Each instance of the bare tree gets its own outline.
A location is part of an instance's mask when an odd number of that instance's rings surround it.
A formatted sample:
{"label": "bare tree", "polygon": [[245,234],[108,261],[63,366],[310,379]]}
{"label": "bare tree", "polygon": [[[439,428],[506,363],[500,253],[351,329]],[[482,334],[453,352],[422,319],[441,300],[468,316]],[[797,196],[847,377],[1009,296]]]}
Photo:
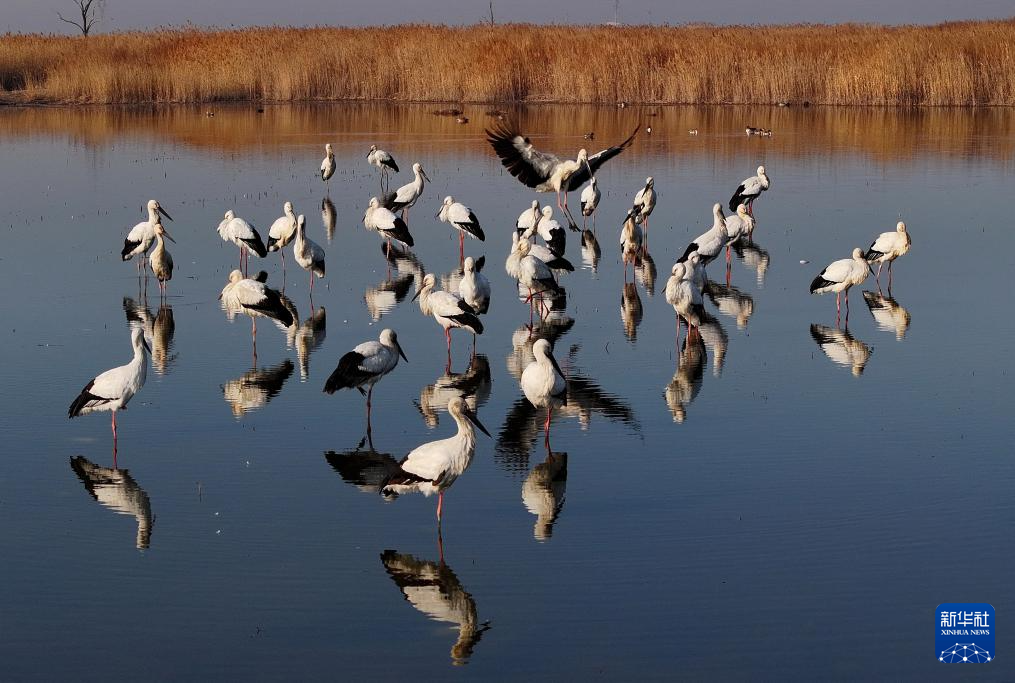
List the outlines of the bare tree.
{"label": "bare tree", "polygon": [[88,36],[93,28],[101,17],[103,8],[105,4],[105,0],[73,0],[76,10],[80,12],[80,20],[65,18],[59,11],[57,14],[58,18],[62,21],[70,24],[78,28],[84,36]]}

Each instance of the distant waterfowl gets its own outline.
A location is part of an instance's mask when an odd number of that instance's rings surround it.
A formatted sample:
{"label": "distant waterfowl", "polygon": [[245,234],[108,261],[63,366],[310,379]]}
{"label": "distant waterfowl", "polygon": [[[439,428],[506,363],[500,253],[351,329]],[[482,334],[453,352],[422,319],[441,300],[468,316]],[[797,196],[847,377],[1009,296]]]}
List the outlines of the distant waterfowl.
{"label": "distant waterfowl", "polygon": [[760,134],[762,129],[755,127],[748,126],[745,130],[747,136],[751,136]]}
{"label": "distant waterfowl", "polygon": [[294,211],[293,205],[290,201],[286,201],[283,206],[283,216],[275,220],[269,229],[266,247],[269,252],[279,251],[284,271],[285,268],[284,249],[296,236],[297,228],[297,217]]}
{"label": "distant waterfowl", "polygon": [[397,334],[392,329],[384,329],[381,333],[378,341],[368,341],[358,345],[340,358],[338,365],[324,384],[324,393],[332,394],[341,389],[356,388],[366,398],[368,433],[370,428],[372,390],[375,384],[397,366],[399,357],[408,362],[406,357],[398,341]]}
{"label": "distant waterfowl", "polygon": [[851,258],[837,260],[828,265],[811,283],[809,291],[813,294],[822,294],[828,292],[836,292],[837,315],[840,313],[840,295],[844,291],[847,310],[847,321],[849,307],[848,292],[851,287],[860,284],[865,281],[871,271],[863,253],[859,248],[854,248]]}
{"label": "distant waterfowl", "polygon": [[882,233],[871,245],[864,257],[870,263],[878,263],[878,269],[876,275],[876,281],[879,285],[879,278],[883,265],[887,262],[889,266],[889,290],[891,289],[892,267],[895,260],[908,252],[911,246],[911,238],[903,221],[898,221],[896,231]]}
{"label": "distant waterfowl", "polygon": [[417,492],[427,496],[438,493],[437,515],[438,525],[442,520],[443,493],[470,467],[475,452],[476,440],[473,426],[477,427],[489,437],[489,432],[461,397],[455,397],[450,401],[448,409],[458,428],[456,435],[450,438],[423,444],[412,451],[400,462],[398,470],[391,474],[382,488],[382,494],[388,496]]}
{"label": "distant waterfowl", "polygon": [[376,145],[371,145],[367,158],[368,163],[376,167],[381,170],[382,186],[387,178],[389,171],[399,172],[399,168],[393,157],[386,151],[378,149]]}
{"label": "distant waterfowl", "polygon": [[398,188],[395,192],[384,195],[382,204],[384,208],[392,212],[401,211],[403,220],[408,220],[408,211],[416,202],[422,194],[424,186],[424,181],[431,182],[420,163],[414,163],[412,167],[415,179],[409,183]]}
{"label": "distant waterfowl", "polygon": [[854,376],[861,376],[872,353],[872,348],[863,342],[858,340],[846,329],[835,328],[813,323],[810,327],[810,333],[813,339],[829,359],[835,363],[849,368]]}
{"label": "distant waterfowl", "polygon": [[325,251],[317,244],[306,237],[305,218],[302,214],[298,216],[296,237],[293,246],[294,257],[299,266],[310,273],[310,294],[312,298],[314,278],[324,278],[326,269],[325,258]]}
{"label": "distant waterfowl", "polygon": [[121,254],[122,261],[127,261],[137,256],[141,257],[138,263],[139,273],[146,265],[146,257],[155,240],[155,226],[159,221],[159,215],[165,216],[168,220],[172,220],[168,213],[162,208],[157,200],[152,199],[147,202],[148,220],[137,224],[129,232],[125,239]]}
{"label": "distant waterfowl", "polygon": [[770,180],[766,173],[765,166],[759,166],[757,170],[757,175],[745,179],[737,188],[729,202],[729,211],[735,211],[737,206],[742,203],[747,205],[748,212],[753,218],[753,202],[765,191],[769,189],[770,185]]}
{"label": "distant waterfowl", "polygon": [[131,341],[134,355],[129,363],[103,372],[88,382],[68,408],[68,417],[71,418],[95,412],[112,411],[112,432],[115,454],[117,437],[116,414],[118,410],[125,409],[132,398],[145,384],[148,360],[151,350],[144,338],[144,333],[142,327],[135,327],[131,333]]}
{"label": "distant waterfowl", "polygon": [[633,208],[635,212],[635,220],[640,224],[644,224],[645,230],[649,228],[648,218],[654,209],[656,202],[657,196],[654,190],[654,181],[651,176],[646,179],[644,187],[639,190],[636,194],[633,203]]}
{"label": "distant waterfowl", "polygon": [[622,258],[624,265],[624,276],[626,282],[627,276],[627,267],[629,263],[634,265],[641,250],[642,244],[642,229],[637,223],[635,208],[627,211],[627,216],[623,225],[620,237],[620,245]]}
{"label": "distant waterfowl", "polygon": [[322,181],[327,182],[333,176],[336,169],[336,164],[335,157],[331,143],[325,144],[326,155],[322,162],[320,168],[321,177]]}
{"label": "distant waterfowl", "polygon": [[482,256],[477,262],[471,257],[466,257],[463,268],[464,274],[458,289],[460,297],[479,314],[486,314],[489,309],[491,291],[489,279],[481,271],[486,259]]}
{"label": "distant waterfowl", "polygon": [[152,270],[156,277],[159,283],[160,291],[163,297],[166,295],[166,283],[172,279],[174,265],[172,257],[165,246],[165,239],[176,242],[168,233],[157,216],[157,221],[155,227],[155,234],[157,242],[156,246],[151,255],[151,260]]}
{"label": "distant waterfowl", "polygon": [[595,136],[594,130],[589,132],[585,133],[583,137],[587,140],[594,140]]}
{"label": "distant waterfowl", "polygon": [[879,329],[894,333],[897,340],[901,341],[905,336],[911,321],[911,316],[907,309],[899,304],[895,299],[889,296],[884,296],[881,292],[864,291],[863,295],[866,303]]}
{"label": "distant waterfowl", "polygon": [[100,505],[119,514],[134,517],[137,523],[135,546],[140,550],[149,548],[154,519],[148,494],[140,487],[127,470],[123,469],[103,467],[81,456],[75,456],[70,459],[71,467],[83,484],[88,492]]}
{"label": "distant waterfowl", "polygon": [[549,437],[551,418],[553,409],[567,403],[567,380],[553,354],[550,342],[545,339],[539,339],[533,345],[532,350],[535,360],[525,368],[521,376],[520,383],[523,393],[531,404],[537,409],[546,408],[546,419],[544,423],[544,432],[547,442]]}
{"label": "distant waterfowl", "polygon": [[729,237],[721,204],[717,203],[713,205],[713,225],[709,230],[695,238],[687,247],[678,261],[685,261],[691,253],[697,253],[700,258],[702,265],[706,265],[716,258],[722,251],[729,241]]}
{"label": "distant waterfowl", "polygon": [[456,123],[461,124],[463,125],[468,123],[469,122],[469,118],[464,116],[459,116],[457,117],[456,118]]}
{"label": "distant waterfowl", "polygon": [[485,241],[485,235],[474,212],[463,204],[454,200],[452,196],[446,196],[443,201],[441,208],[435,217],[453,226],[459,231],[460,241],[460,260],[464,259],[464,238],[466,234],[473,238]]}
{"label": "distant waterfowl", "polygon": [[444,331],[450,360],[451,339],[450,332],[451,328],[459,328],[467,330],[475,335],[482,334],[483,326],[474,309],[457,295],[446,291],[434,291],[436,281],[434,274],[430,273],[423,278],[423,284],[412,299],[419,299],[420,311],[427,316],[433,316]]}
{"label": "distant waterfowl", "polygon": [[520,214],[516,223],[516,231],[519,236],[527,230],[534,227],[541,216],[541,208],[538,200],[533,200],[530,208],[525,210]]}
{"label": "distant waterfowl", "polygon": [[228,210],[225,214],[217,229],[218,233],[223,240],[231,242],[239,247],[240,253],[240,268],[245,271],[246,267],[245,256],[249,258],[248,254],[251,249],[261,258],[265,258],[267,254],[267,249],[255,227],[243,219],[236,217],[233,210]]}
{"label": "distant waterfowl", "polygon": [[377,197],[372,197],[364,216],[364,225],[367,229],[376,231],[386,242],[389,252],[392,239],[408,247],[414,246],[414,241],[404,220],[385,207],[381,206]]}
{"label": "distant waterfowl", "polygon": [[688,132],[689,135],[698,135],[698,129],[692,129],[688,130]]}
{"label": "distant waterfowl", "polygon": [[593,215],[598,205],[601,198],[601,192],[598,187],[596,177],[592,176],[580,195],[581,210],[583,215],[584,229],[587,230],[588,222],[588,218]]}
{"label": "distant waterfowl", "polygon": [[[578,227],[566,205],[567,193],[580,187],[591,178],[604,163],[629,147],[637,134],[637,129],[622,143],[589,156],[586,149],[579,150],[576,160],[562,160],[557,156],[534,148],[528,138],[520,134],[513,124],[503,124],[487,132],[488,141],[508,171],[522,183],[538,192],[556,192],[558,207],[568,219],[571,227]],[[561,204],[562,192],[565,200]]]}

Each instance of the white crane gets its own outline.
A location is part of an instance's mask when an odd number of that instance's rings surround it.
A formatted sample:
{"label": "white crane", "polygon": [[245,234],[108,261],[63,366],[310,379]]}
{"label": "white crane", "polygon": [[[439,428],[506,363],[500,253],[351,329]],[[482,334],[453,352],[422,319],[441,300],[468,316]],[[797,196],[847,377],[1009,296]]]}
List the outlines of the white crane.
{"label": "white crane", "polygon": [[231,242],[239,247],[240,261],[240,266],[245,272],[246,268],[245,256],[249,257],[249,251],[253,250],[260,258],[265,258],[267,254],[267,249],[262,240],[260,235],[252,224],[241,218],[236,217],[233,210],[228,210],[225,214],[217,229],[219,235],[225,241]]}
{"label": "white crane", "polygon": [[127,407],[128,403],[143,386],[146,379],[148,359],[151,350],[144,338],[143,328],[139,325],[131,331],[131,341],[134,355],[129,363],[103,372],[88,382],[69,407],[68,414],[70,418],[95,412],[112,411],[112,431],[115,457],[117,435],[116,412]]}
{"label": "white crane", "polygon": [[847,310],[847,322],[849,309],[848,292],[851,287],[863,283],[870,273],[869,265],[861,249],[855,247],[851,258],[837,260],[828,265],[811,283],[809,291],[813,294],[822,294],[828,292],[836,292],[837,318],[840,312],[840,295],[844,291]]}
{"label": "white crane", "polygon": [[644,187],[639,190],[634,197],[633,208],[635,212],[636,220],[639,224],[643,223],[646,231],[649,229],[648,218],[653,211],[655,207],[657,199],[657,195],[654,189],[654,178],[650,176],[646,178]]}
{"label": "white crane", "polygon": [[737,188],[729,202],[729,210],[734,212],[739,204],[746,204],[749,215],[753,216],[753,202],[765,191],[769,189],[770,185],[770,180],[766,173],[764,165],[758,167],[756,176],[749,177],[742,182]]}
{"label": "white crane", "polygon": [[[558,208],[567,216],[571,228],[578,229],[574,219],[567,207],[566,198],[567,193],[580,187],[591,178],[604,163],[629,147],[637,134],[637,129],[621,144],[608,148],[590,156],[586,149],[579,150],[576,160],[562,160],[555,155],[535,149],[528,138],[519,133],[514,124],[502,123],[496,129],[486,131],[488,140],[497,155],[510,173],[525,185],[539,192],[556,192]],[[563,192],[563,205],[560,199]]]}
{"label": "white crane", "polygon": [[880,288],[879,277],[884,263],[889,263],[889,291],[891,290],[892,270],[894,260],[907,253],[911,246],[911,238],[903,221],[898,221],[896,231],[882,233],[871,245],[864,257],[870,263],[878,263],[878,269],[876,275],[876,281]]}
{"label": "white crane", "polygon": [[679,345],[680,329],[680,318],[683,317],[687,323],[689,330],[698,327],[704,314],[703,301],[700,291],[693,284],[690,273],[690,264],[686,262],[678,262],[671,268],[671,276],[668,280],[665,291],[665,299],[674,309],[677,315],[676,322],[676,338]]}
{"label": "white crane", "polygon": [[460,241],[460,260],[464,260],[464,238],[466,234],[473,238],[485,241],[485,235],[474,212],[463,204],[454,200],[452,196],[446,196],[443,201],[441,208],[435,217],[453,226],[459,231]]}
{"label": "white crane", "polygon": [[395,192],[386,194],[383,198],[383,207],[393,212],[401,211],[403,221],[408,219],[408,211],[416,202],[422,194],[424,186],[424,180],[430,182],[429,178],[419,162],[413,164],[412,168],[414,175],[414,180],[409,183],[398,188]]}
{"label": "white crane", "polygon": [[423,278],[423,284],[413,297],[413,301],[418,298],[421,312],[427,316],[432,316],[444,330],[447,346],[449,365],[451,342],[450,329],[455,328],[466,329],[475,335],[482,334],[483,326],[474,309],[457,295],[446,291],[434,291],[436,280],[434,274],[430,273]]}
{"label": "white crane", "polygon": [[158,217],[156,217],[155,233],[157,244],[150,257],[153,272],[159,282],[160,292],[164,298],[166,294],[166,283],[172,279],[174,265],[172,257],[165,247],[165,239],[175,242],[165,229]]}
{"label": "white crane", "polygon": [[382,187],[389,171],[399,172],[399,169],[393,157],[386,151],[378,149],[376,145],[371,145],[367,158],[368,163],[381,170]]}
{"label": "white crane", "polygon": [[295,240],[293,244],[294,257],[299,266],[310,273],[310,295],[312,300],[313,287],[315,276],[322,279],[326,273],[325,253],[322,247],[306,237],[305,218],[301,213],[297,219],[297,228]]}
{"label": "white crane", "polygon": [[553,355],[550,342],[545,339],[538,339],[533,345],[532,350],[535,360],[527,366],[522,373],[520,383],[523,392],[528,401],[537,409],[546,408],[546,419],[544,423],[544,432],[547,443],[549,442],[550,423],[553,409],[567,403],[567,379]]}
{"label": "white crane", "polygon": [[376,231],[386,242],[388,246],[387,252],[390,253],[390,244],[393,239],[408,247],[414,246],[414,241],[404,220],[396,215],[389,209],[381,206],[377,197],[372,197],[364,214],[364,226],[369,230]]}
{"label": "white crane", "polygon": [[146,264],[145,257],[155,241],[155,226],[160,214],[168,219],[172,220],[168,213],[162,208],[157,200],[152,199],[147,202],[148,220],[137,224],[129,232],[124,241],[121,257],[124,262],[138,256],[142,256],[137,265],[139,273]]}
{"label": "white crane", "polygon": [[375,384],[397,366],[399,358],[408,361],[398,341],[396,331],[384,328],[379,337],[379,341],[368,341],[360,344],[341,357],[336,368],[327,379],[323,389],[325,393],[332,394],[341,389],[354,388],[366,396],[367,418],[367,428],[370,433],[370,425],[372,390]]}
{"label": "white crane", "polygon": [[489,309],[491,290],[489,279],[481,271],[486,259],[482,256],[477,263],[471,256],[466,258],[463,266],[464,274],[459,285],[459,296],[479,314],[486,314]]}
{"label": "white crane", "polygon": [[382,494],[388,496],[419,492],[428,497],[434,493],[438,493],[437,515],[438,525],[441,521],[444,491],[450,487],[470,466],[475,452],[476,440],[473,426],[477,427],[486,435],[491,436],[462,397],[455,397],[449,403],[448,410],[458,427],[456,435],[450,438],[423,444],[412,451],[399,463],[398,470],[390,475],[381,490]]}
{"label": "white crane", "polygon": [[322,182],[323,181],[327,183],[333,175],[336,169],[336,162],[335,157],[331,143],[327,143],[325,146],[326,155],[321,163],[320,170]]}
{"label": "white crane", "polygon": [[284,272],[285,268],[284,249],[296,236],[297,226],[297,219],[293,205],[290,201],[286,201],[283,206],[283,215],[274,221],[269,229],[266,247],[269,252],[279,251]]}
{"label": "white crane", "polygon": [[587,185],[583,189],[580,198],[581,209],[583,217],[583,228],[587,230],[588,218],[593,215],[593,226],[595,224],[594,213],[601,199],[601,191],[599,190],[596,177],[592,176],[589,180]]}

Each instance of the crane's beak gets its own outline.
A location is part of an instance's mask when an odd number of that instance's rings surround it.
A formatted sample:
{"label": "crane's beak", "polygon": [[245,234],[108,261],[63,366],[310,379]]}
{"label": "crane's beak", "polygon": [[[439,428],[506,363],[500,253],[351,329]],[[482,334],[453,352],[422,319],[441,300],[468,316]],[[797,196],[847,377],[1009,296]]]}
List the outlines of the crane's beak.
{"label": "crane's beak", "polygon": [[146,339],[144,335],[142,335],[142,342],[143,346],[150,355],[152,352],[151,348]]}
{"label": "crane's beak", "polygon": [[158,208],[158,212],[163,216],[168,219],[168,220],[173,221],[173,219],[161,206]]}
{"label": "crane's beak", "polygon": [[566,378],[554,356],[550,353],[549,358],[553,367],[560,377],[566,381]]}
{"label": "crane's beak", "polygon": [[416,292],[411,301],[416,301],[416,299],[420,296],[423,289],[423,287],[420,287]]}
{"label": "crane's beak", "polygon": [[432,182],[431,180],[424,170],[421,167],[420,173],[421,171],[421,176],[428,182]]}
{"label": "crane's beak", "polygon": [[471,409],[466,409],[465,416],[479,429],[485,434],[489,437],[493,438],[485,427],[479,420],[475,413]]}
{"label": "crane's beak", "polygon": [[163,228],[163,229],[162,233],[164,237],[168,239],[175,244],[176,240]]}
{"label": "crane's beak", "polygon": [[406,362],[408,362],[408,360],[404,353],[400,344],[396,342],[396,346],[399,356]]}

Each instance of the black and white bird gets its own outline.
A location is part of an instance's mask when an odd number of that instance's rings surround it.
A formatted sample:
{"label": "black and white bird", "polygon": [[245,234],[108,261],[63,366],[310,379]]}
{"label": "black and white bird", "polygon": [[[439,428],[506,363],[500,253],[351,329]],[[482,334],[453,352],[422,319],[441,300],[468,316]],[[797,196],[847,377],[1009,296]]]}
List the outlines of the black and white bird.
{"label": "black and white bird", "polygon": [[695,238],[687,247],[678,262],[685,262],[691,253],[697,253],[700,258],[702,265],[706,265],[716,258],[729,242],[729,236],[721,204],[717,203],[713,205],[713,225],[709,230]]}
{"label": "black and white bird", "polygon": [[146,265],[146,256],[155,241],[155,226],[159,221],[159,215],[165,216],[168,220],[172,220],[168,213],[162,208],[157,200],[152,199],[147,202],[148,220],[137,224],[129,231],[124,241],[121,257],[124,262],[137,256],[141,257],[138,263],[139,273]]}
{"label": "black and white bird", "polygon": [[414,180],[400,187],[395,192],[384,194],[382,206],[392,212],[402,211],[402,220],[408,220],[408,211],[416,202],[422,194],[424,186],[424,181],[431,182],[420,163],[414,163],[412,168],[414,175]]}
{"label": "black and white bird", "polygon": [[534,227],[541,216],[541,208],[538,200],[533,200],[530,208],[522,212],[516,222],[516,231],[518,235],[522,235],[527,230]]}
{"label": "black and white bird", "polygon": [[438,493],[437,515],[438,525],[442,520],[443,493],[468,469],[474,457],[476,442],[474,425],[489,437],[489,433],[462,397],[455,397],[449,402],[448,410],[458,427],[457,433],[450,438],[426,443],[412,450],[399,464],[398,470],[391,474],[381,490],[383,496],[395,496],[417,491],[428,497],[434,493]]}
{"label": "black and white bird", "polygon": [[[558,284],[549,265],[530,253],[532,245],[528,239],[520,239],[516,249],[519,257],[518,264],[518,280],[521,285],[527,288],[528,292],[526,303],[530,304],[530,314],[534,296],[538,296],[541,304],[545,293],[556,295],[564,293]],[[544,311],[548,311],[547,307],[543,304]]]}
{"label": "black and white bird", "polygon": [[764,165],[758,167],[756,176],[749,177],[743,181],[737,188],[729,202],[729,211],[736,211],[736,207],[742,203],[747,205],[748,212],[753,218],[753,202],[765,191],[769,189],[770,185],[770,180],[766,173]]}
{"label": "black and white bird", "polygon": [[[638,131],[634,130],[630,137],[618,145],[608,148],[590,156],[586,149],[579,150],[576,160],[562,160],[554,154],[538,150],[531,143],[529,139],[521,134],[513,123],[502,123],[493,130],[486,130],[487,138],[505,168],[523,184],[540,192],[556,192],[558,207],[568,219],[571,227],[577,229],[574,219],[567,207],[567,193],[579,188],[591,178],[605,162],[621,153],[631,145]],[[563,204],[560,199],[563,193]]]}
{"label": "black and white bird", "polygon": [[673,307],[676,314],[676,337],[679,344],[680,328],[680,319],[683,318],[686,322],[689,330],[699,326],[705,313],[701,293],[693,283],[690,272],[691,264],[687,262],[679,262],[673,265],[665,290],[665,300]]}
{"label": "black and white bird", "polygon": [[486,257],[482,257],[477,261],[470,256],[465,259],[463,267],[464,274],[459,284],[458,292],[461,298],[479,314],[485,315],[489,309],[491,290],[489,279],[481,272]]}
{"label": "black and white bird", "polygon": [[325,252],[318,244],[306,237],[305,217],[301,213],[297,219],[297,230],[293,248],[294,257],[298,265],[310,274],[310,294],[312,299],[314,278],[324,278],[326,270]]}
{"label": "black and white bird", "polygon": [[366,397],[368,432],[370,428],[372,390],[375,384],[397,366],[399,358],[408,361],[398,341],[396,331],[384,328],[379,337],[379,341],[368,341],[360,344],[341,357],[336,368],[327,379],[323,391],[331,395],[340,389],[355,388]]}
{"label": "black and white bird", "polygon": [[733,244],[742,239],[748,239],[753,233],[755,222],[754,218],[747,212],[747,208],[745,204],[741,204],[737,206],[735,215],[724,217],[727,235],[726,248],[726,262],[728,267],[731,263],[731,251]]}
{"label": "black and white bird", "polygon": [[104,507],[118,514],[134,517],[137,523],[135,545],[137,549],[142,550],[149,548],[154,519],[148,494],[140,487],[126,469],[110,468],[101,466],[81,456],[75,456],[70,459],[71,467],[94,500]]}
{"label": "black and white bird", "polygon": [[[601,191],[599,190],[596,177],[592,176],[589,180],[587,185],[584,187],[580,196],[581,209],[583,217],[583,228],[587,231],[588,222],[588,218],[593,216],[601,198]],[[593,225],[595,225],[594,221],[593,217]]]}
{"label": "black and white bird", "polygon": [[255,227],[244,219],[236,217],[233,210],[228,210],[225,214],[217,229],[219,235],[224,241],[231,242],[239,247],[240,261],[240,269],[246,270],[245,256],[249,259],[249,251],[253,251],[261,258],[265,258],[267,254],[267,248]]}
{"label": "black and white bird", "polygon": [[645,230],[649,228],[648,217],[653,211],[656,204],[657,195],[654,189],[654,180],[651,176],[646,178],[645,185],[635,195],[632,208],[634,209],[636,221],[640,224],[644,224]]}
{"label": "black and white bird", "polygon": [[522,236],[531,238],[533,234],[538,234],[549,250],[559,257],[563,257],[566,252],[566,230],[552,217],[553,211],[552,206],[542,206],[541,214],[534,227],[527,230]]}
{"label": "black and white bird", "polygon": [[69,419],[95,412],[110,411],[112,415],[112,430],[115,454],[117,437],[116,412],[127,407],[128,403],[143,386],[146,380],[148,360],[151,350],[144,337],[143,327],[138,326],[131,331],[131,341],[134,357],[126,364],[103,372],[87,383],[80,393],[70,405],[68,412]]}
{"label": "black and white bird", "polygon": [[[560,271],[573,272],[574,266],[565,258],[557,254],[547,247],[533,241],[534,231],[531,227],[520,237],[513,237],[512,250],[517,252],[517,245],[520,240],[529,240],[528,253],[547,264],[551,270]],[[518,278],[517,272],[512,277]],[[519,255],[518,262],[522,258]]]}
{"label": "black and white bird", "polygon": [[550,342],[545,339],[539,339],[533,344],[532,351],[535,359],[523,370],[520,380],[520,386],[527,400],[537,409],[546,408],[546,419],[544,423],[544,435],[548,443],[551,419],[553,409],[567,403],[567,379],[553,355]]}
{"label": "black and white bird", "polygon": [[457,295],[446,291],[434,291],[436,280],[433,273],[428,273],[423,279],[422,285],[413,298],[413,300],[419,299],[420,310],[424,315],[433,317],[443,329],[446,337],[448,356],[450,362],[451,337],[449,332],[453,328],[460,328],[471,332],[475,335],[482,334],[483,330],[483,325],[473,308]]}
{"label": "black and white bird", "polygon": [[382,186],[387,178],[389,171],[399,172],[399,168],[393,157],[386,151],[378,149],[376,145],[371,145],[367,158],[368,163],[380,169],[381,172]]}
{"label": "black and white bird", "polygon": [[889,291],[891,287],[892,269],[894,260],[909,252],[911,245],[911,238],[903,221],[898,221],[896,231],[882,233],[871,245],[864,256],[869,263],[879,263],[875,281],[879,283],[879,277],[884,263],[889,263]]}
{"label": "black and white bird", "polygon": [[296,236],[297,224],[297,216],[294,211],[293,203],[286,201],[283,206],[283,215],[274,221],[269,229],[266,247],[269,252],[279,251],[284,271],[285,268],[284,249]]}
{"label": "black and white bird", "polygon": [[404,220],[387,208],[383,207],[377,197],[372,197],[364,214],[364,226],[369,230],[375,231],[385,240],[388,247],[386,251],[390,253],[390,244],[392,240],[396,241],[408,247],[414,246],[414,241]]}
{"label": "black and white bird", "polygon": [[167,232],[158,217],[155,227],[156,245],[150,256],[152,270],[158,280],[161,294],[164,298],[166,294],[166,283],[172,279],[174,266],[173,259],[171,255],[166,248],[165,243],[165,239],[175,242],[171,235]]}
{"label": "black and white bird", "polygon": [[828,265],[811,283],[809,291],[813,294],[822,294],[828,292],[836,292],[837,316],[840,312],[840,296],[844,291],[847,310],[847,322],[849,309],[848,292],[851,287],[863,283],[870,273],[869,265],[860,248],[854,248],[851,258],[837,260]]}
{"label": "black and white bird", "polygon": [[320,168],[321,177],[322,181],[327,182],[333,175],[336,169],[336,162],[335,157],[331,143],[327,143],[325,146],[326,154],[325,158],[322,160]]}
{"label": "black and white bird", "polygon": [[459,231],[460,241],[460,260],[464,260],[464,238],[466,234],[475,239],[485,242],[485,235],[474,212],[463,204],[454,200],[452,196],[446,196],[443,201],[441,208],[435,217],[451,225]]}
{"label": "black and white bird", "polygon": [[256,318],[261,317],[272,320],[286,329],[298,322],[291,303],[283,299],[279,292],[267,286],[263,280],[247,278],[237,269],[230,272],[229,281],[222,291],[219,297],[222,307],[231,321],[238,314],[248,315],[252,321],[252,333],[256,338]]}

